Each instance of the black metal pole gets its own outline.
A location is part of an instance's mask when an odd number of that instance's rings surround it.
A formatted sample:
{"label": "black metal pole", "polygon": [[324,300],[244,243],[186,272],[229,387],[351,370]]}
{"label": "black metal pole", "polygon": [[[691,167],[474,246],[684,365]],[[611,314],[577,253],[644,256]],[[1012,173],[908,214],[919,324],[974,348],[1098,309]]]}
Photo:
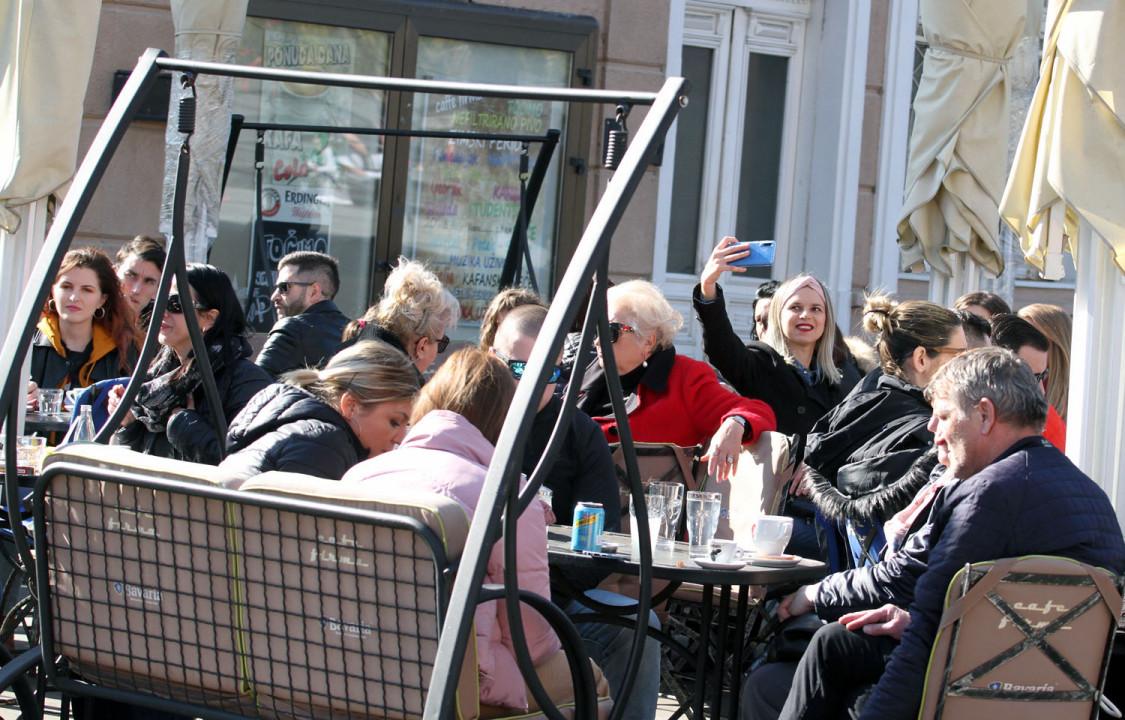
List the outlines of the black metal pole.
{"label": "black metal pole", "polygon": [[513,99],[530,99],[550,101],[645,105],[654,105],[660,93],[607,90],[589,90],[574,88],[553,88],[529,86],[425,80],[304,71],[170,58],[161,58],[158,63],[159,68],[201,74],[357,88],[376,89],[392,91],[471,96],[482,96]]}
{"label": "black metal pole", "polygon": [[19,493],[15,455],[17,403],[25,402],[25,398],[19,397],[20,375],[34,332],[37,318],[63,258],[114,152],[157,74],[157,63],[163,52],[149,48],[139,59],[131,75],[112,106],[75,175],[70,189],[57,212],[11,322],[0,356],[0,367],[9,368],[0,395],[0,408],[8,409],[5,436],[5,495],[8,505],[8,514],[13,533],[13,542],[21,559],[30,571],[32,563],[19,513]]}
{"label": "black metal pole", "polygon": [[[524,377],[534,381],[519,383],[496,448],[473,519],[450,602],[450,611],[441,635],[424,715],[427,720],[437,720],[453,716],[457,686],[457,671],[462,663],[488,558],[500,532],[499,512],[508,486],[519,478],[524,448],[537,407],[537,400],[547,385],[548,373],[585,296],[585,290],[595,272],[607,260],[610,241],[630,198],[643,177],[653,150],[667,131],[680,107],[686,103],[684,78],[668,78],[663,85],[594,212],[559,287],[529,361]],[[506,602],[519,602],[513,592]]]}
{"label": "black metal pole", "polygon": [[[536,206],[539,194],[553,155],[561,135],[559,131],[553,129],[548,131],[546,140],[539,150],[526,187],[526,198],[521,192],[521,204],[527,213]],[[522,253],[518,237],[519,224],[513,230],[499,283],[499,290],[514,286],[523,260]]]}

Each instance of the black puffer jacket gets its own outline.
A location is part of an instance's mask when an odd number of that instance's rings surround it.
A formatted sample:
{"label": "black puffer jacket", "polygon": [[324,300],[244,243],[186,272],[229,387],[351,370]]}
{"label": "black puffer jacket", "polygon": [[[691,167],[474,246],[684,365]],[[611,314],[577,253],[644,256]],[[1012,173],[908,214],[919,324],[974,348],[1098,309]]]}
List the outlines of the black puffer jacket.
{"label": "black puffer jacket", "polygon": [[860,521],[885,518],[905,506],[927,479],[930,471],[937,461],[936,454],[925,452],[933,446],[933,434],[926,428],[932,411],[920,388],[894,376],[884,375],[879,378],[876,390],[849,395],[839,406],[818,421],[808,436],[804,461],[813,482],[812,495],[817,507],[829,518],[849,518]]}
{"label": "black puffer jacket", "polygon": [[271,329],[268,337],[256,360],[258,365],[275,378],[288,371],[308,367],[321,367],[333,355],[340,344],[343,331],[349,320],[331,300],[324,300],[309,307],[301,314],[280,319]]}
{"label": "black puffer jacket", "polygon": [[277,382],[256,395],[231,424],[227,439],[230,454],[220,466],[225,479],[246,479],[271,470],[302,473],[330,479],[339,479],[353,465],[367,457],[368,453],[342,416],[332,407],[306,390]]}

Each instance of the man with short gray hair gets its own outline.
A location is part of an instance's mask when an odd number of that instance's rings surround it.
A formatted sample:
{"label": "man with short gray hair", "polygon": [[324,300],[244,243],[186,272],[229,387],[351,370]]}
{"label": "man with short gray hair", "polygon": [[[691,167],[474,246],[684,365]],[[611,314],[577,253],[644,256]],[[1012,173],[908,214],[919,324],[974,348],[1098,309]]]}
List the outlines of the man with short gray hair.
{"label": "man with short gray hair", "polygon": [[[926,391],[934,411],[928,428],[934,433],[939,459],[960,481],[943,489],[935,501],[926,525],[901,553],[911,554],[924,568],[912,588],[898,587],[900,608],[879,598],[819,629],[798,665],[793,685],[780,716],[784,718],[836,717],[845,706],[863,718],[916,718],[927,666],[951,577],[966,564],[1033,554],[1056,555],[1125,573],[1125,542],[1113,508],[1104,492],[1040,435],[1047,413],[1046,401],[1031,370],[1014,353],[999,347],[972,350],[947,363],[929,383]],[[877,683],[869,695],[860,691],[871,683]]]}

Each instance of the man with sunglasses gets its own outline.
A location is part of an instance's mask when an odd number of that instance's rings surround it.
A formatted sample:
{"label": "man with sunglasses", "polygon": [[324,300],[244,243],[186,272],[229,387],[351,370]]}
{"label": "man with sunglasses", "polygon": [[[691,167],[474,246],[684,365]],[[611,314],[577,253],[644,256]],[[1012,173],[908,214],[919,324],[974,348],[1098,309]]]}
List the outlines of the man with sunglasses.
{"label": "man with sunglasses", "polygon": [[349,320],[333,302],[340,285],[337,259],[325,254],[308,251],[297,251],[284,256],[278,264],[278,276],[271,299],[279,318],[272,328],[266,341],[255,362],[275,378],[294,369],[322,366],[339,347],[343,331]]}
{"label": "man with sunglasses", "polygon": [[[991,318],[991,336],[992,344],[1012,351],[1029,366],[1036,380],[1045,394],[1049,374],[1048,359],[1049,341],[1040,331],[1027,321],[1015,314],[997,314]],[[1060,451],[1065,452],[1066,428],[1065,423],[1054,407],[1048,403],[1048,414],[1043,436]]]}
{"label": "man with sunglasses", "polygon": [[[574,408],[569,429],[543,483],[552,493],[552,509],[557,523],[571,525],[577,502],[600,502],[605,510],[605,531],[619,531],[621,513],[616,474],[609,446],[599,425],[580,409]],[[517,380],[523,376],[533,347],[547,314],[547,309],[539,305],[524,305],[511,310],[497,329],[490,352],[506,362]],[[620,701],[619,691],[624,679],[633,636],[632,630],[618,626],[579,621],[576,626],[584,640],[589,653],[602,669],[611,686],[611,694]],[[556,364],[541,397],[524,453],[522,470],[529,477],[542,457],[562,408],[561,399],[555,395],[556,384],[562,379],[563,370]],[[646,643],[637,677],[623,718],[651,720],[655,714],[659,681],[660,650],[658,642],[650,638]],[[635,600],[596,587],[607,575],[603,572],[580,574],[568,570],[565,583],[569,589],[582,591],[595,600],[611,605],[632,605]],[[569,614],[589,612],[587,607],[556,592],[554,601]],[[559,587],[558,569],[552,568],[552,587]],[[659,621],[650,613],[649,624],[658,629]]]}

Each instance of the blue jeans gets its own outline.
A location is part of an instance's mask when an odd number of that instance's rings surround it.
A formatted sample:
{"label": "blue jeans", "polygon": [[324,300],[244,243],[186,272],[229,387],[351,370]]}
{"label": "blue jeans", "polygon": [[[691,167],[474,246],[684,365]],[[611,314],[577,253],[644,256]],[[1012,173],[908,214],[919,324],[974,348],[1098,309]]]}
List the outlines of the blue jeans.
{"label": "blue jeans", "polygon": [[[615,704],[623,702],[620,691],[625,675],[634,633],[632,629],[615,625],[592,622],[578,622],[575,626],[584,641],[587,652],[601,668],[608,681]],[[650,636],[645,642],[638,670],[622,720],[651,720],[655,717],[660,681],[660,643]],[[607,605],[626,606],[636,604],[634,599],[604,590],[594,589],[585,593],[587,597]],[[591,611],[575,599],[566,609],[568,616]],[[659,630],[660,624],[654,612],[649,612],[649,626]]]}

